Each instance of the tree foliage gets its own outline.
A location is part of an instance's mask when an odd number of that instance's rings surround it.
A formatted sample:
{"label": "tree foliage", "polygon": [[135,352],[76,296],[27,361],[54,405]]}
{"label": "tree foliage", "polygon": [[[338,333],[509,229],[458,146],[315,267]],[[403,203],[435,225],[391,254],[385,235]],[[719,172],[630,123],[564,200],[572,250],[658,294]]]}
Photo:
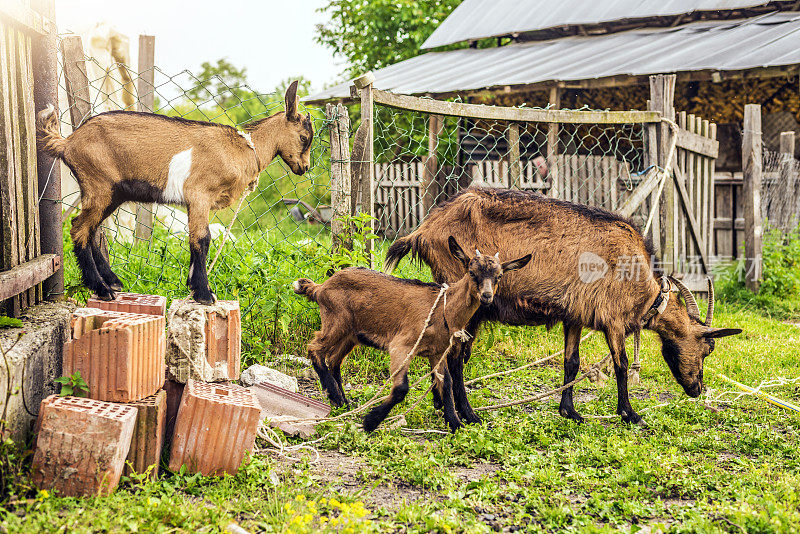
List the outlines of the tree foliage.
{"label": "tree foliage", "polygon": [[418,55],[422,43],[462,0],[328,0],[327,4],[318,11],[329,14],[330,22],[317,26],[316,41],[328,47],[348,61],[347,76],[354,77],[368,70],[381,68]]}

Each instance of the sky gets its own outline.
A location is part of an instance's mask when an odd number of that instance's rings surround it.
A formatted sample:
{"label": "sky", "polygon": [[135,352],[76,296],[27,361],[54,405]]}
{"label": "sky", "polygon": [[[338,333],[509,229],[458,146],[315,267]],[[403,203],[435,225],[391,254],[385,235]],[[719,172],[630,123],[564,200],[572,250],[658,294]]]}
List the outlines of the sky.
{"label": "sky", "polygon": [[301,75],[312,81],[312,90],[322,89],[324,85],[340,80],[345,67],[344,60],[334,58],[331,51],[314,41],[315,25],[326,21],[326,16],[315,11],[325,4],[324,0],[216,0],[172,1],[138,0],[131,2],[112,0],[56,0],[56,20],[59,33],[81,33],[98,22],[107,22],[130,39],[131,65],[137,66],[138,34],[155,35],[155,63],[166,73],[176,73],[186,69],[197,73],[202,62],[225,58],[238,68],[246,67],[249,85],[260,91],[270,92],[286,77]]}

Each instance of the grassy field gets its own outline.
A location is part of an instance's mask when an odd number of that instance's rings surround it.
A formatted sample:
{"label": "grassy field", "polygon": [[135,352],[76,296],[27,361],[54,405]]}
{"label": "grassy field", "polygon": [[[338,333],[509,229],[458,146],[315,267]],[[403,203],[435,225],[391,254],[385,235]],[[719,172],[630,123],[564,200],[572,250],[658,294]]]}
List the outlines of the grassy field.
{"label": "grassy field", "polygon": [[[482,414],[486,422],[449,435],[440,414],[434,413],[429,398],[407,416],[408,427],[363,434],[356,420],[320,426],[318,439],[311,445],[320,453],[292,453],[300,458],[295,463],[270,452],[254,455],[236,476],[213,478],[184,474],[165,474],[157,481],[126,480],[113,496],[99,498],[74,499],[39,493],[5,507],[1,525],[4,532],[96,532],[113,531],[216,532],[233,521],[252,532],[367,532],[372,531],[435,532],[547,531],[796,532],[800,527],[800,417],[750,397],[709,402],[732,388],[717,377],[720,372],[750,385],[778,377],[800,377],[800,329],[754,313],[719,304],[715,322],[722,326],[744,328],[745,334],[723,340],[705,364],[709,395],[696,401],[685,396],[668,371],[653,334],[644,335],[642,383],[632,388],[632,403],[645,417],[647,428],[625,426],[613,415],[617,393],[612,379],[600,386],[585,381],[576,388],[576,406],[588,420],[581,426],[557,416],[557,399]],[[562,331],[495,326],[481,333],[467,371],[472,378],[530,361],[561,348]],[[481,406],[558,386],[562,374],[558,366],[544,366],[480,384],[470,392],[473,405]],[[372,351],[356,351],[344,368],[351,401],[365,401],[386,377],[385,357]],[[595,362],[606,353],[599,336],[593,336],[583,346],[584,361]],[[799,383],[770,389],[773,394],[797,402],[800,398]],[[409,406],[422,391],[413,391],[396,412]],[[306,381],[305,388],[319,397],[318,386]],[[419,360],[413,368],[419,376],[427,365]],[[416,434],[413,429],[437,431]]]}

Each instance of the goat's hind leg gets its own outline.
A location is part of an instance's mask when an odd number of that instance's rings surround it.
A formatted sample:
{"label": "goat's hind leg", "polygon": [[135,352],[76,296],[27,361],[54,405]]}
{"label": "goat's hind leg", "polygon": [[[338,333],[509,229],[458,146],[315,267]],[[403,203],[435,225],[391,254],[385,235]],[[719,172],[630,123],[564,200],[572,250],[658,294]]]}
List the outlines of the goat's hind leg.
{"label": "goat's hind leg", "polygon": [[[107,259],[100,250],[98,236],[100,235],[96,229],[90,242],[91,246],[92,256],[98,271],[101,277],[110,288],[115,291],[122,291],[124,288],[122,283],[118,276],[114,273]],[[115,201],[103,211],[102,221],[105,221],[122,203]]]}
{"label": "goat's hind leg", "polygon": [[[583,328],[579,325],[570,325],[564,324],[565,343],[564,364],[564,385],[573,381],[577,376],[580,366],[580,356],[579,351],[580,335]],[[571,386],[562,392],[562,396],[559,410],[560,416],[580,422],[583,422],[583,417],[575,410],[573,402],[573,387]]]}
{"label": "goat's hind leg", "polygon": [[326,354],[330,353],[330,349],[331,345],[322,332],[315,332],[315,338],[309,343],[308,352],[308,356],[319,378],[322,389],[327,393],[329,400],[333,406],[342,406],[345,401],[344,397],[340,390],[335,378],[328,367],[326,360]]}
{"label": "goat's hind leg", "polygon": [[74,252],[81,272],[84,285],[102,300],[113,300],[115,296],[114,292],[105,281],[98,269],[93,252],[93,239],[98,228],[104,219],[104,207],[108,207],[108,203],[104,206],[92,194],[84,194],[82,201],[82,209],[72,222],[71,233]]}
{"label": "goat's hind leg", "polygon": [[385,401],[374,408],[366,415],[363,421],[363,427],[366,432],[372,432],[384,421],[393,407],[404,400],[409,390],[408,374],[409,362],[405,360],[410,348],[409,346],[403,350],[399,350],[395,352],[390,352],[391,359],[390,372],[393,377],[393,386],[389,396]]}

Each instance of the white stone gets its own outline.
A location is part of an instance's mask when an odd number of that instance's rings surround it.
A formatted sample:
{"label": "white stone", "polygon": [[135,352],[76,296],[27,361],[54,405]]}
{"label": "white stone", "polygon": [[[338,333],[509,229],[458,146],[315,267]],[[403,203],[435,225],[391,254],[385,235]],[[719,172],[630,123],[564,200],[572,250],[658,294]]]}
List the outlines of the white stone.
{"label": "white stone", "polygon": [[264,382],[268,382],[274,385],[290,391],[294,393],[298,393],[298,383],[296,378],[295,378],[263,365],[255,364],[242,371],[240,380],[244,386],[252,386]]}

